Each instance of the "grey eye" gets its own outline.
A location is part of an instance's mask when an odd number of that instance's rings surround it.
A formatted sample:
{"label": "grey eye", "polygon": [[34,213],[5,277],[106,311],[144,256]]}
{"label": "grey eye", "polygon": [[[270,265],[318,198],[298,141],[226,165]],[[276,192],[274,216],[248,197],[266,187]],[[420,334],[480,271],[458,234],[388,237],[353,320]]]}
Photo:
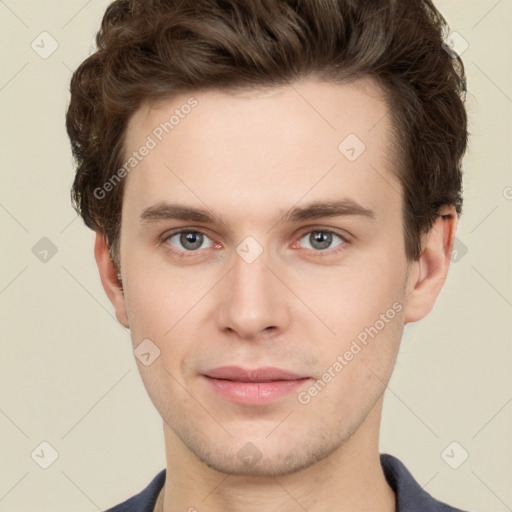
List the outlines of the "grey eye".
{"label": "grey eye", "polygon": [[[328,248],[332,248],[342,244],[344,240],[338,235],[334,233],[330,232],[326,230],[316,230],[308,233],[301,238],[301,243],[304,239],[309,246],[305,247],[309,249],[320,250],[324,250]],[[341,242],[336,245],[331,247],[334,238],[338,238]]]}
{"label": "grey eye", "polygon": [[[175,248],[181,251],[183,250],[188,251],[195,251],[202,248],[204,242],[209,240],[210,244],[205,247],[211,247],[212,242],[207,236],[200,232],[194,231],[182,231],[169,237],[168,240],[169,244],[173,245]],[[177,242],[180,245],[176,245]]]}

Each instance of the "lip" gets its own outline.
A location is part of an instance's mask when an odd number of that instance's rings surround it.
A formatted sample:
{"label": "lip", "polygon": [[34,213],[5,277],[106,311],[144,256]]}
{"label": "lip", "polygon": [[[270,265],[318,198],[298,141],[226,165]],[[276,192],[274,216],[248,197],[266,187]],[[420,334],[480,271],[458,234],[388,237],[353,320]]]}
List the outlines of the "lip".
{"label": "lip", "polygon": [[301,375],[288,371],[273,367],[265,367],[254,369],[247,369],[237,366],[225,366],[212,369],[204,372],[205,376],[213,378],[244,382],[267,382],[274,381],[295,380],[302,379],[309,376]]}
{"label": "lip", "polygon": [[265,405],[271,403],[303,386],[311,377],[298,374],[277,368],[268,367],[253,369],[246,369],[236,366],[225,366],[206,371],[202,376],[209,388],[227,400],[244,405]]}

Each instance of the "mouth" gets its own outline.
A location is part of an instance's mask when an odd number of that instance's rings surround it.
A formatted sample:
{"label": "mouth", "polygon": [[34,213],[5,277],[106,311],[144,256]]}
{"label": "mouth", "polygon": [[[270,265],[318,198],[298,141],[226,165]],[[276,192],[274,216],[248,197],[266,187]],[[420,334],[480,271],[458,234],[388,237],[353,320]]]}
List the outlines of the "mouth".
{"label": "mouth", "polygon": [[308,378],[308,376],[301,375],[282,369],[271,367],[265,367],[247,370],[237,366],[225,366],[209,370],[204,373],[205,376],[217,379],[245,382],[266,382],[292,380],[296,380],[304,378]]}
{"label": "mouth", "polygon": [[201,376],[210,389],[223,398],[242,405],[264,405],[269,404],[291,393],[313,378],[277,368],[269,367],[248,370],[235,366],[225,366],[206,371]]}

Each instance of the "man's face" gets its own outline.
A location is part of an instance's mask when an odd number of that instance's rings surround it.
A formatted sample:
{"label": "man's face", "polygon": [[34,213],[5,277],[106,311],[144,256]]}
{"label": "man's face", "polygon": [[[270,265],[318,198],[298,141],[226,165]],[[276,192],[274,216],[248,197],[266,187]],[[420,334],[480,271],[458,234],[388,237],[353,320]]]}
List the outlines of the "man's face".
{"label": "man's face", "polygon": [[[126,178],[123,205],[120,252],[126,310],[134,348],[148,338],[161,352],[149,367],[137,361],[146,389],[165,423],[166,441],[186,448],[214,469],[240,474],[281,475],[304,468],[358,439],[377,437],[383,393],[394,366],[403,329],[408,267],[405,255],[400,188],[392,173],[391,125],[385,102],[373,82],[361,81],[348,85],[333,85],[310,80],[264,93],[231,95],[212,91],[182,96],[153,108],[143,107],[131,118],[125,144],[129,156],[151,138],[156,144]],[[248,370],[272,367],[299,375],[291,382],[262,383],[266,376],[249,375],[250,384],[206,377],[220,367],[233,366]],[[332,216],[292,215],[314,204],[342,201],[357,208]],[[213,217],[212,223],[199,218],[167,219],[164,204],[204,210]],[[167,133],[157,129],[193,96],[198,104]]]}

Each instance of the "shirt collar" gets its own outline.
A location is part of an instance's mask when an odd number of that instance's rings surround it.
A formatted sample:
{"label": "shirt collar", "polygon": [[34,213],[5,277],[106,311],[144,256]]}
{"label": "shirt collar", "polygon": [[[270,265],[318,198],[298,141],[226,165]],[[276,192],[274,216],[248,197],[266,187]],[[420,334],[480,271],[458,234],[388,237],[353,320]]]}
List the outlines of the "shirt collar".
{"label": "shirt collar", "polygon": [[380,459],[384,474],[389,485],[394,491],[396,496],[397,508],[396,512],[413,512],[417,511],[426,512],[465,512],[436,500],[419,485],[407,468],[400,460],[391,454],[380,454]]}

